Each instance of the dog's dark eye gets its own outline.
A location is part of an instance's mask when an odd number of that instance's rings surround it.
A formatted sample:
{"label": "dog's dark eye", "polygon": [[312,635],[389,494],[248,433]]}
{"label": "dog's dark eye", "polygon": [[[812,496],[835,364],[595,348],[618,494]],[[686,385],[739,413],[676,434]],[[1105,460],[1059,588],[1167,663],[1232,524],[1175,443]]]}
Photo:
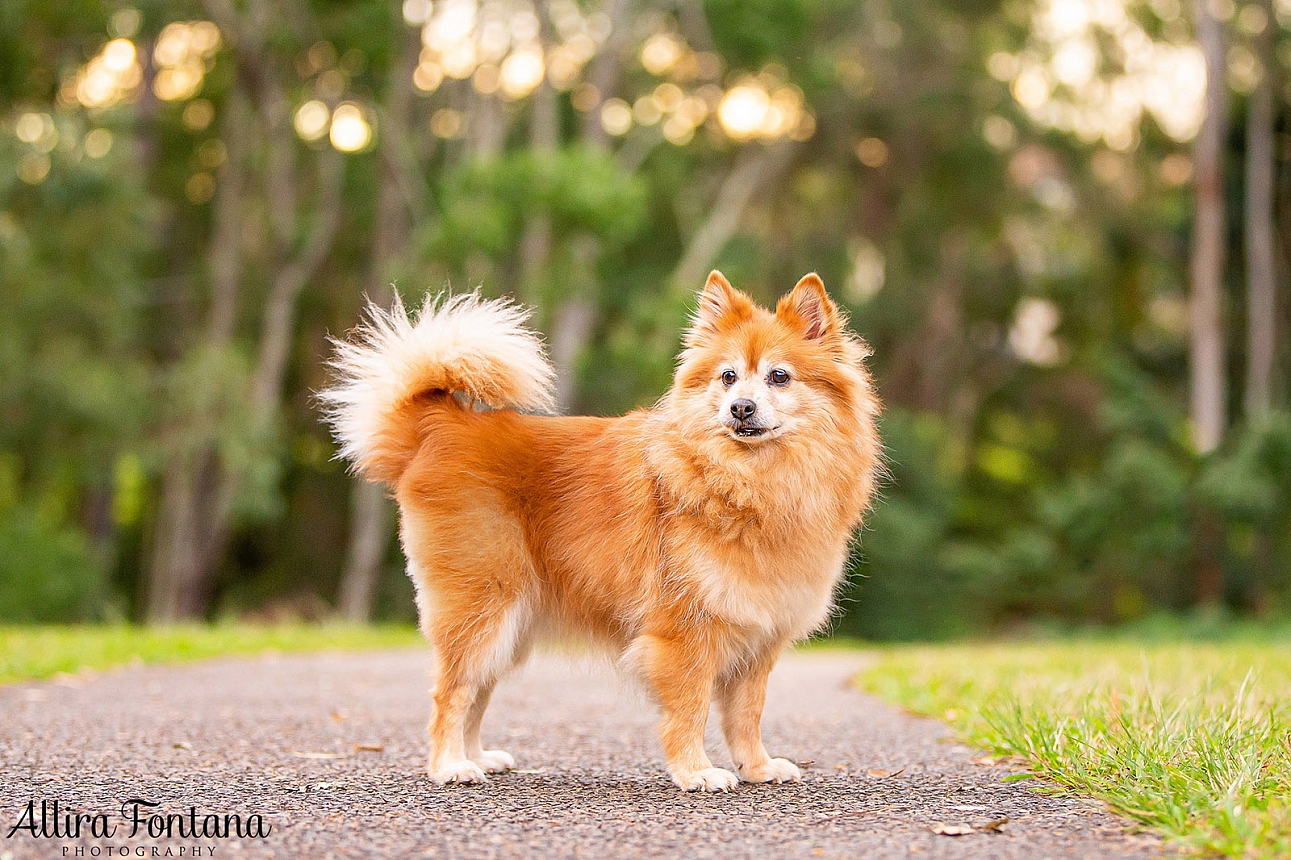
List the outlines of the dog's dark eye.
{"label": "dog's dark eye", "polygon": [[732,370],[724,370],[720,377],[723,383],[728,386],[733,385],[738,379],[737,374]]}
{"label": "dog's dark eye", "polygon": [[777,368],[771,370],[768,375],[768,379],[771,384],[780,386],[785,385],[790,381],[790,377],[788,373],[781,369]]}

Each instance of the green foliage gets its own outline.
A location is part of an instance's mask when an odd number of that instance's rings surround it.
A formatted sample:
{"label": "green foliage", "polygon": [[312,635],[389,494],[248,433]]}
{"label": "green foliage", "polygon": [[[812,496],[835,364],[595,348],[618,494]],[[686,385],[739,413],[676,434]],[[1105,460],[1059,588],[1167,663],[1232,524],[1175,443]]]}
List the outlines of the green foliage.
{"label": "green foliage", "polygon": [[551,152],[523,150],[497,158],[465,162],[444,179],[440,194],[441,218],[430,241],[430,251],[441,259],[461,263],[473,250],[499,257],[518,247],[526,219],[539,215],[550,216],[557,236],[590,235],[611,248],[629,240],[640,227],[644,216],[644,185],[640,179],[619,169],[610,154],[582,146],[574,146]]}
{"label": "green foliage", "polygon": [[1291,415],[1274,413],[1253,426],[1239,431],[1221,456],[1208,464],[1199,481],[1199,492],[1203,500],[1234,520],[1273,529],[1291,513]]}
{"label": "green foliage", "polygon": [[894,409],[884,417],[881,428],[890,476],[854,548],[854,571],[843,604],[846,612],[836,631],[879,639],[899,639],[915,637],[944,638],[969,632],[977,625],[967,582],[955,575],[954,550],[948,548],[954,516],[953,506],[962,478],[944,423],[930,415],[915,416]]}
{"label": "green foliage", "polygon": [[[1196,553],[1194,518],[1213,512],[1220,528],[1220,565],[1233,602],[1270,612],[1288,585],[1291,522],[1291,419],[1277,413],[1253,428],[1237,430],[1223,449],[1204,462],[1174,442],[1171,429],[1179,419],[1154,412],[1140,390],[1128,388],[1132,403],[1123,403],[1115,386],[1109,384],[1103,419],[1088,436],[1098,447],[1061,472],[1048,474],[1020,464],[1045,453],[998,448],[1004,464],[978,461],[975,466],[991,480],[972,480],[973,464],[957,469],[946,427],[933,418],[894,411],[882,425],[892,477],[872,513],[855,556],[849,611],[838,630],[879,639],[923,639],[990,630],[1027,619],[1094,619],[1123,624],[1155,608],[1183,609],[1191,601]],[[1035,431],[1020,437],[1035,441]]]}
{"label": "green foliage", "polygon": [[83,533],[74,527],[53,525],[34,511],[12,507],[0,507],[0,623],[39,623],[100,620],[113,613],[106,569],[89,546]]}
{"label": "green foliage", "polygon": [[720,52],[738,68],[755,69],[769,62],[801,59],[810,54],[813,10],[801,0],[706,0],[703,5],[716,44]]}
{"label": "green foliage", "polygon": [[[78,480],[103,479],[109,453],[122,441],[137,436],[143,427],[147,380],[140,340],[142,325],[137,269],[147,249],[148,206],[136,181],[123,181],[124,160],[111,153],[100,162],[51,151],[50,179],[31,187],[17,180],[18,163],[29,154],[8,134],[0,136],[0,307],[0,400],[19,406],[0,413],[0,449],[21,452],[31,472],[23,477],[38,484],[53,472],[74,473]],[[57,114],[55,133],[75,139],[85,134],[85,123],[77,117]],[[57,458],[36,457],[34,452],[58,450]]]}
{"label": "green foliage", "polygon": [[283,466],[277,427],[265,421],[246,395],[251,387],[251,365],[241,349],[200,343],[158,376],[161,402],[161,432],[157,437],[158,465],[176,457],[191,461],[212,450],[224,470],[238,476],[238,491],[233,501],[234,512],[248,521],[266,520],[281,512],[282,501],[279,486]]}
{"label": "green foliage", "polygon": [[1223,532],[1221,557],[1227,586],[1234,599],[1267,613],[1285,605],[1291,580],[1291,414],[1272,413],[1263,419],[1232,434],[1223,449],[1205,464],[1197,483],[1198,505],[1216,514]]}

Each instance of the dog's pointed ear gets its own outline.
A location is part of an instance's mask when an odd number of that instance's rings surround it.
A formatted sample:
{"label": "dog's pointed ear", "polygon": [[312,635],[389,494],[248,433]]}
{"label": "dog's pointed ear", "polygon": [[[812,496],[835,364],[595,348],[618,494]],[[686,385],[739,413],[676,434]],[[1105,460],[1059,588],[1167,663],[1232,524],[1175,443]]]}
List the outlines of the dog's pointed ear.
{"label": "dog's pointed ear", "polygon": [[698,296],[698,308],[691,332],[715,331],[724,324],[734,321],[740,321],[751,318],[754,306],[752,300],[749,296],[733,287],[720,271],[714,270],[709,275],[705,286]]}
{"label": "dog's pointed ear", "polygon": [[808,340],[818,340],[836,336],[842,331],[842,319],[837,307],[827,294],[822,281],[816,273],[810,273],[802,278],[789,293],[780,299],[776,308],[776,316],[787,323],[799,325]]}

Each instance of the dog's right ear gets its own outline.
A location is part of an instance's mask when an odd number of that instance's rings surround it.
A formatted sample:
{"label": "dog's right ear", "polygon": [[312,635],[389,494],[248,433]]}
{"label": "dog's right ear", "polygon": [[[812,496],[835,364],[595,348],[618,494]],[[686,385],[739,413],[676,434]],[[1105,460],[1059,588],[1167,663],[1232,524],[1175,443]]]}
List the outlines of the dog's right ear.
{"label": "dog's right ear", "polygon": [[726,325],[752,318],[754,303],[749,296],[733,287],[720,271],[713,270],[708,277],[706,284],[698,298],[698,309],[691,329],[687,337],[687,342],[691,343],[702,333],[714,332]]}

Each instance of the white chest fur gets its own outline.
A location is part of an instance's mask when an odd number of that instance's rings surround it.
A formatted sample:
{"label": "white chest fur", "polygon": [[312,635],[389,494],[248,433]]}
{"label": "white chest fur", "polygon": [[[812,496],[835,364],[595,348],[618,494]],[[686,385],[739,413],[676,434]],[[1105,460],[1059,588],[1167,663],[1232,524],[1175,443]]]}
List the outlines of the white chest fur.
{"label": "white chest fur", "polygon": [[707,611],[727,622],[768,635],[802,638],[822,625],[829,616],[834,590],[842,575],[846,558],[846,544],[839,546],[810,546],[768,554],[751,553],[735,561],[698,553],[680,574],[694,586]]}

